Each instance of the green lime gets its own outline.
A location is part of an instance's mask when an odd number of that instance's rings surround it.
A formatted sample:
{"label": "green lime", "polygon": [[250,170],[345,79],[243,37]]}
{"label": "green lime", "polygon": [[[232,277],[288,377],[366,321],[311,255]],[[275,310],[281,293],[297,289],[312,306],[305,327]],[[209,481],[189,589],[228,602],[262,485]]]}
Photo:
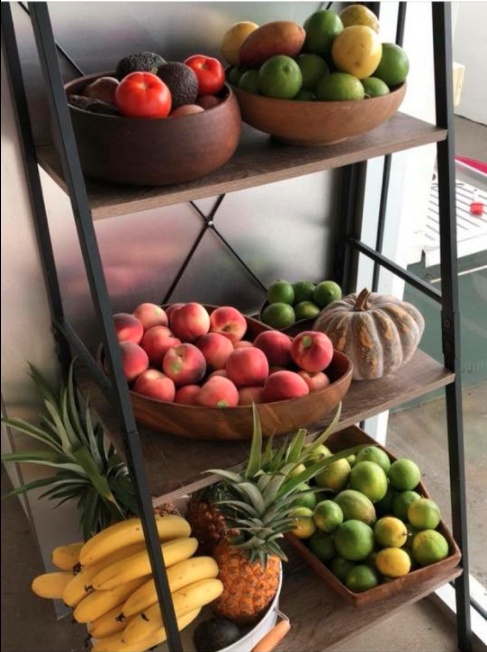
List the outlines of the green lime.
{"label": "green lime", "polygon": [[297,538],[304,539],[308,539],[315,533],[316,529],[313,519],[313,510],[305,507],[296,507],[291,510],[290,516],[294,521],[294,526],[291,531]]}
{"label": "green lime", "polygon": [[331,500],[324,500],[317,504],[314,510],[313,518],[318,529],[325,532],[333,532],[341,525],[344,519],[344,515],[339,505]]}
{"label": "green lime", "polygon": [[313,319],[318,316],[320,312],[320,308],[312,302],[308,301],[302,301],[294,306],[295,315],[297,321],[302,320],[309,319]]}
{"label": "green lime", "polygon": [[407,522],[408,518],[408,509],[411,504],[416,501],[420,499],[421,497],[417,492],[413,491],[403,491],[397,495],[394,499],[393,506],[393,512],[395,516],[405,522]]}
{"label": "green lime", "polygon": [[379,501],[385,497],[388,487],[387,476],[381,467],[377,463],[369,461],[364,461],[355,464],[350,475],[350,484],[351,488],[364,494],[374,503]]}
{"label": "green lime", "polygon": [[320,79],[330,72],[326,61],[316,54],[302,54],[297,57],[297,62],[301,70],[303,80],[302,83],[302,91],[313,91]]}
{"label": "green lime", "polygon": [[315,89],[315,94],[318,101],[350,101],[363,100],[365,95],[364,88],[359,80],[355,77],[347,73],[338,72],[334,72],[322,78]]}
{"label": "green lime", "polygon": [[448,543],[444,536],[434,530],[425,530],[418,533],[414,538],[412,546],[412,554],[415,561],[421,566],[425,566],[445,559],[449,553],[449,548]]}
{"label": "green lime", "polygon": [[375,504],[376,513],[380,516],[384,516],[389,515],[393,513],[393,502],[395,497],[397,493],[389,483],[385,496]]}
{"label": "green lime", "polygon": [[267,294],[267,300],[269,304],[278,303],[283,303],[291,305],[294,303],[295,297],[293,286],[289,282],[282,280],[276,280],[268,287]]}
{"label": "green lime", "polygon": [[335,546],[337,553],[349,561],[358,561],[366,559],[374,550],[374,534],[372,528],[361,521],[355,520],[349,520],[340,525],[335,535]]}
{"label": "green lime", "polygon": [[310,91],[307,91],[301,90],[294,99],[296,101],[307,101],[305,102],[314,101],[316,100],[314,93]]}
{"label": "green lime", "polygon": [[298,489],[302,494],[299,498],[294,501],[293,505],[296,507],[305,507],[309,509],[314,510],[316,506],[317,502],[316,493],[310,489],[309,485],[303,483]]}
{"label": "green lime", "polygon": [[237,86],[241,77],[245,73],[247,69],[241,66],[235,67],[237,66],[232,66],[231,68],[227,69],[226,74],[228,82],[232,85]]}
{"label": "green lime", "polygon": [[298,94],[301,89],[302,81],[302,73],[296,61],[284,55],[277,55],[267,60],[261,67],[258,73],[259,85],[260,92],[265,96],[281,99],[292,99]]}
{"label": "green lime", "polygon": [[318,445],[311,451],[311,455],[305,461],[305,465],[309,467],[315,464],[332,455],[331,451],[324,445]]}
{"label": "green lime", "polygon": [[357,463],[364,461],[371,461],[376,463],[383,469],[385,473],[388,473],[391,463],[389,458],[386,452],[382,449],[377,446],[368,446],[357,453],[356,460]]}
{"label": "green lime", "polygon": [[330,562],[335,556],[336,552],[335,548],[333,535],[320,531],[316,531],[311,537],[308,542],[308,545],[313,554],[322,561],[326,563]]}
{"label": "green lime", "polygon": [[262,321],[273,328],[278,329],[282,329],[290,326],[295,323],[295,315],[292,306],[284,303],[274,303],[265,308],[262,313]]}
{"label": "green lime", "polygon": [[419,483],[421,478],[421,473],[419,468],[413,460],[405,459],[399,459],[392,464],[389,470],[388,476],[391,483],[394,488],[400,491],[407,491],[415,489]]}
{"label": "green lime", "polygon": [[353,466],[356,462],[356,455],[352,454],[346,458],[350,465],[353,467]]}
{"label": "green lime", "polygon": [[299,281],[292,285],[294,292],[294,299],[295,303],[300,303],[306,301],[313,301],[313,294],[316,286],[313,282],[309,281]]}
{"label": "green lime", "polygon": [[343,31],[343,23],[337,14],[329,10],[322,10],[314,13],[305,21],[304,26],[306,33],[306,38],[304,46],[305,51],[322,55],[330,55],[334,39]]}
{"label": "green lime", "polygon": [[318,486],[332,490],[337,492],[342,490],[347,483],[350,475],[351,469],[350,465],[346,459],[341,459],[325,467],[323,471],[317,475],[315,479]]}
{"label": "green lime", "polygon": [[382,43],[382,56],[378,67],[375,71],[373,76],[381,80],[390,87],[396,86],[404,82],[409,72],[409,62],[406,52],[399,46],[392,43]]}
{"label": "green lime", "polygon": [[379,577],[376,570],[365,564],[361,564],[356,566],[347,573],[345,583],[348,589],[354,592],[362,592],[373,588],[379,584]]}
{"label": "green lime", "polygon": [[390,516],[379,518],[374,527],[374,533],[376,542],[383,547],[393,547],[400,548],[406,544],[407,540],[407,532],[406,525],[398,518]]}
{"label": "green lime", "polygon": [[333,281],[323,281],[316,286],[313,295],[313,300],[320,308],[324,308],[334,301],[339,300],[342,296],[342,292],[340,286]]}
{"label": "green lime", "polygon": [[374,505],[367,496],[357,491],[351,489],[347,489],[342,491],[336,496],[335,501],[340,507],[343,513],[345,521],[350,520],[358,520],[370,525],[376,520],[376,511]]}
{"label": "green lime", "polygon": [[425,498],[420,498],[409,505],[407,512],[408,519],[411,525],[418,530],[434,530],[439,525],[441,518],[441,513],[439,507],[433,500]]}
{"label": "green lime", "polygon": [[255,94],[259,94],[258,70],[248,70],[242,74],[238,82],[238,87],[243,90],[247,92]]}
{"label": "green lime", "polygon": [[361,80],[366,96],[373,97],[385,96],[390,93],[388,86],[381,80],[375,77],[370,77]]}
{"label": "green lime", "polygon": [[344,557],[337,556],[331,561],[330,566],[330,570],[334,576],[343,583],[345,582],[345,579],[349,571],[355,567],[355,564],[343,558]]}

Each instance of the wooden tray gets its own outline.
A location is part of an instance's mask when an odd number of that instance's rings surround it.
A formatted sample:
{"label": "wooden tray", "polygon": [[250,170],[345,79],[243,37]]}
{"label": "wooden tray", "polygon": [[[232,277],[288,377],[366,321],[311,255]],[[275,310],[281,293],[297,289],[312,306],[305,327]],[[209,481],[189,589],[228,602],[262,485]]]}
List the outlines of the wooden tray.
{"label": "wooden tray", "polygon": [[[302,541],[291,534],[286,534],[286,538],[321,579],[335,592],[347,602],[357,608],[363,607],[379,601],[388,599],[400,592],[404,595],[404,600],[408,601],[408,595],[416,593],[420,584],[430,582],[435,575],[444,573],[457,567],[461,558],[461,553],[451,534],[442,520],[437,530],[447,539],[451,554],[445,559],[429,566],[412,571],[408,575],[380,585],[361,593],[352,592],[340,581],[329,570],[310,550]],[[346,448],[364,444],[378,446],[387,452],[392,462],[398,458],[387,449],[377,444],[377,442],[355,425],[344,430],[332,434],[325,444],[333,452],[337,452]],[[422,482],[417,487],[417,492],[426,497],[431,498]]]}

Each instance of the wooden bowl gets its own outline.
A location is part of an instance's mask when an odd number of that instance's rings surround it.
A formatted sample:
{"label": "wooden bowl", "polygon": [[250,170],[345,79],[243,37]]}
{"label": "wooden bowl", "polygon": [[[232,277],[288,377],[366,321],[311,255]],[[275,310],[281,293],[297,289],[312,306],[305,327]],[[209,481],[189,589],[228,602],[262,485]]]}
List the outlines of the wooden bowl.
{"label": "wooden bowl", "polygon": [[377,127],[388,120],[395,114],[402,102],[406,91],[406,82],[392,91],[389,95],[357,101],[298,101],[269,98],[247,92],[235,87],[233,89],[240,105],[243,120],[253,127],[271,135],[283,142],[294,145],[307,146],[318,146],[334,144],[359,136]]}
{"label": "wooden bowl", "polygon": [[[238,144],[242,128],[239,107],[231,88],[226,85],[221,93],[222,100],[220,104],[203,112],[178,118],[144,119],[97,114],[69,105],[74,130],[83,171],[87,176],[115,183],[137,185],[159,185],[180,183],[198,179],[216,170],[231,158]],[[101,76],[113,76],[113,73],[97,73],[74,80],[65,85],[66,95],[81,94],[84,87]]]}

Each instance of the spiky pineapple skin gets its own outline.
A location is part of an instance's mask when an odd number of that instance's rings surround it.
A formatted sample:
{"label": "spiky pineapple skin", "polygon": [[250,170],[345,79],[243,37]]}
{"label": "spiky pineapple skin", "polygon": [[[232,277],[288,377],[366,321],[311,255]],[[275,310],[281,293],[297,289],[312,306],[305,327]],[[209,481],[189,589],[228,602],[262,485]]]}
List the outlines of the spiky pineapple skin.
{"label": "spiky pineapple skin", "polygon": [[212,554],[218,543],[228,535],[229,529],[227,525],[225,517],[217,506],[211,502],[210,497],[207,492],[198,492],[192,495],[187,505],[186,518],[190,524],[193,536],[197,539],[199,543],[198,554]]}

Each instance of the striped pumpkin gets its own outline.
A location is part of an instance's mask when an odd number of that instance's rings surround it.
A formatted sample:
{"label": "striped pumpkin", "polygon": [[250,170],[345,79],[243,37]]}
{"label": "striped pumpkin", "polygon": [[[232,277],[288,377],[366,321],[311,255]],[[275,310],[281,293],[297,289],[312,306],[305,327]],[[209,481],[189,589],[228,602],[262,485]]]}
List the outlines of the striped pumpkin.
{"label": "striped pumpkin", "polygon": [[330,338],[335,348],[344,353],[352,360],[354,366],[353,379],[358,380],[368,380],[377,379],[393,373],[410,360],[416,350],[424,330],[424,319],[420,312],[411,304],[399,300],[394,297],[370,292],[365,289],[358,295],[352,294],[327,306],[321,313],[314,324],[314,330],[323,332]]}

